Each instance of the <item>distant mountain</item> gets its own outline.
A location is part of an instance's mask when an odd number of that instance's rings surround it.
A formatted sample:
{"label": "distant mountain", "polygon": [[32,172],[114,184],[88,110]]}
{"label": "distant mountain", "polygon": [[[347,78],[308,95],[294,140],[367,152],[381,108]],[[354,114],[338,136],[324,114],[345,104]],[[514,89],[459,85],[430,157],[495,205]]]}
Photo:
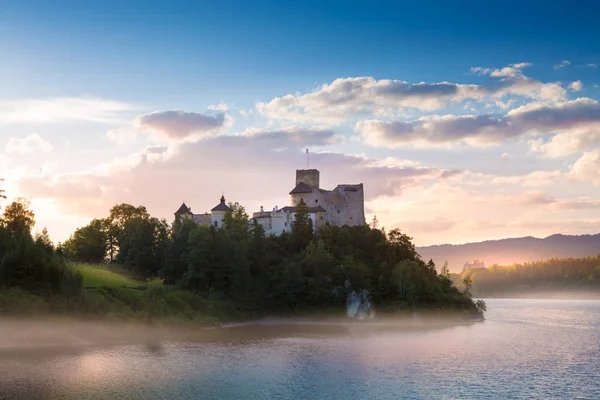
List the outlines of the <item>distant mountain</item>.
{"label": "distant mountain", "polygon": [[496,264],[505,265],[535,261],[556,257],[560,258],[596,256],[600,254],[600,234],[590,235],[568,235],[556,234],[542,239],[531,237],[514,238],[479,242],[456,245],[447,244],[421,247],[417,247],[417,251],[426,262],[432,258],[439,269],[446,260],[451,272],[461,272],[464,264],[476,260],[482,260],[486,267]]}

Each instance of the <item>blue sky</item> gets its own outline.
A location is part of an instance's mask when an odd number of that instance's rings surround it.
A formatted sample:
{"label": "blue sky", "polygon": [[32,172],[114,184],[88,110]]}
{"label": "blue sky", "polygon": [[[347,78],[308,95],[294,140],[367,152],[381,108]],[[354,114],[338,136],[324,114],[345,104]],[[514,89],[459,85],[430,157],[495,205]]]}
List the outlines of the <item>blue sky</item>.
{"label": "blue sky", "polygon": [[[57,240],[63,240],[76,227],[122,200],[146,204],[152,213],[169,218],[183,196],[198,208],[208,208],[225,188],[251,210],[267,202],[285,204],[294,169],[303,165],[301,150],[308,146],[321,153],[323,180],[330,185],[362,179],[367,189],[367,214],[404,229],[420,244],[488,239],[510,236],[593,232],[600,218],[599,192],[594,171],[600,151],[597,104],[600,93],[600,27],[597,22],[600,6],[597,2],[506,1],[499,3],[472,1],[367,2],[4,1],[0,7],[0,150],[0,165],[6,172],[9,195],[30,197],[37,208],[39,225],[46,225]],[[256,172],[274,182],[272,189],[253,192],[237,181],[236,163],[222,165],[232,177],[229,182],[216,181],[209,169],[238,151],[222,144],[231,134],[251,138],[240,147],[260,152],[261,159],[239,153],[240,166],[254,161]],[[152,174],[179,185],[155,196],[148,196],[157,185]],[[260,133],[279,135],[279,141],[261,142]],[[506,207],[506,219],[484,211]],[[288,95],[295,105],[293,111],[277,100]],[[439,83],[448,82],[456,94],[448,97]],[[160,159],[146,160],[157,148],[166,149]],[[78,188],[70,197],[57,193],[60,188]],[[184,131],[177,130],[183,120],[196,125]],[[205,163],[184,158],[187,151],[203,159]],[[124,176],[140,184],[133,193]],[[207,118],[224,115],[217,127]],[[445,171],[458,171],[456,176],[447,181]],[[465,116],[480,116],[475,122],[465,122]],[[369,175],[375,168],[386,168],[384,172]],[[159,111],[161,119],[146,117]],[[346,158],[333,164],[334,155]],[[291,153],[280,159],[282,148]],[[273,164],[283,169],[274,173]]]}

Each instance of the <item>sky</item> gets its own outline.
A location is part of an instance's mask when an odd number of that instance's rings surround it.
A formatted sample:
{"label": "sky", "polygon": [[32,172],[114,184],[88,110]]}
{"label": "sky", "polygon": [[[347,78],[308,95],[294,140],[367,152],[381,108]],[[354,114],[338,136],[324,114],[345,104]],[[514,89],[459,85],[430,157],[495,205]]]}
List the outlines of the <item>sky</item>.
{"label": "sky", "polygon": [[228,201],[238,201],[250,212],[288,205],[296,169],[306,168],[306,147],[310,149],[310,167],[321,170],[321,188],[330,189],[341,183],[364,183],[367,221],[376,216],[380,226],[409,234],[419,246],[527,236],[598,233],[600,224],[600,99],[600,4],[593,1],[505,1],[500,4],[480,1],[358,2],[320,2],[62,1],[0,1],[0,173],[8,197],[0,207],[19,197],[30,199],[39,230],[46,226],[53,241],[63,241],[93,218],[107,216],[111,207],[122,202],[146,206],[152,215],[169,220],[184,200],[197,214],[213,208],[223,192]]}

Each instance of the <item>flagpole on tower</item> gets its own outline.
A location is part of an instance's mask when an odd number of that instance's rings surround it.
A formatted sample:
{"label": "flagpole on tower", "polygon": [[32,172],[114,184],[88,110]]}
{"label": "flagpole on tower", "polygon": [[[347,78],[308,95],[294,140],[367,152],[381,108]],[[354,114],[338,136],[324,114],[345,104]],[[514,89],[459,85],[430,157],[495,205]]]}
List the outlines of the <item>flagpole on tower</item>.
{"label": "flagpole on tower", "polygon": [[306,151],[307,157],[307,169],[311,169],[309,167],[309,150],[307,147]]}

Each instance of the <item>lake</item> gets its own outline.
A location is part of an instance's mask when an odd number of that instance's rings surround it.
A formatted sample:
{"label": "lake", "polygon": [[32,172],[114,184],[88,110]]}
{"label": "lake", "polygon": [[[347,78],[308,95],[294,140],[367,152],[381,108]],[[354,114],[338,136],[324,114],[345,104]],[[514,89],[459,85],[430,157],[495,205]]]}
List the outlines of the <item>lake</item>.
{"label": "lake", "polygon": [[600,301],[532,300],[495,300],[487,300],[486,322],[436,329],[407,330],[355,324],[332,327],[244,327],[215,330],[210,338],[206,340],[165,343],[160,350],[144,345],[125,345],[42,352],[0,353],[0,398],[19,399],[361,399],[468,399],[538,398],[543,399],[600,399]]}

